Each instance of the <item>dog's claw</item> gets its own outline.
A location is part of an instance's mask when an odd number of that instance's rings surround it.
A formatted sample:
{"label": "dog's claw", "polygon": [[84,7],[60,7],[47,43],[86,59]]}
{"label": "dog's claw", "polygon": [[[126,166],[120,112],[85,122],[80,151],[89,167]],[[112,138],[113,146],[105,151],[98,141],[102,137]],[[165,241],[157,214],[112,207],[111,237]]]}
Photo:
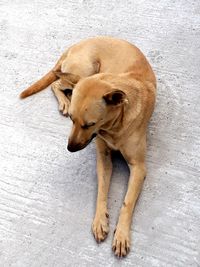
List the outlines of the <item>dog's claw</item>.
{"label": "dog's claw", "polygon": [[62,112],[63,115],[65,116],[69,115],[68,114],[69,103],[67,101],[63,100],[59,100],[59,111]]}
{"label": "dog's claw", "polygon": [[96,215],[93,222],[92,226],[92,230],[95,240],[96,238],[97,243],[99,243],[105,240],[108,234],[109,230],[108,218],[104,215],[100,216]]}
{"label": "dog's claw", "polygon": [[115,255],[120,258],[120,257],[124,257],[129,253],[130,249],[130,243],[129,234],[128,232],[124,232],[117,229],[116,228],[116,232],[114,234],[114,238],[113,242],[112,249]]}

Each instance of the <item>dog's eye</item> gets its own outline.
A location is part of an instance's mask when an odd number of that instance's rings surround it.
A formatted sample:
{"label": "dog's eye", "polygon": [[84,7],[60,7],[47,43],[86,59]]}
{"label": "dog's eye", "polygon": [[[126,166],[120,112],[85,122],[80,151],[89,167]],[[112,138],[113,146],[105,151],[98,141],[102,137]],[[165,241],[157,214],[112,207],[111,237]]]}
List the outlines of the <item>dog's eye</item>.
{"label": "dog's eye", "polygon": [[90,127],[95,125],[97,123],[94,122],[90,122],[92,123],[88,123],[86,124],[81,126],[82,129],[88,129]]}

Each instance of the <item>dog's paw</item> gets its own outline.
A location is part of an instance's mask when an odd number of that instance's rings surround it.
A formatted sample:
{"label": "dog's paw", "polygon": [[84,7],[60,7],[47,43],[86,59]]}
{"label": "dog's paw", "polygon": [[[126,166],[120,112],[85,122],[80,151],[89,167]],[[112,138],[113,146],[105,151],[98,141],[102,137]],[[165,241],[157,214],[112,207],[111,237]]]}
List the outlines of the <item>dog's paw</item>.
{"label": "dog's paw", "polygon": [[124,230],[117,227],[115,231],[114,232],[114,237],[113,241],[112,248],[114,252],[117,257],[124,257],[129,253],[130,249],[130,234],[129,230]]}
{"label": "dog's paw", "polygon": [[67,100],[63,99],[59,99],[59,111],[62,112],[63,115],[66,116],[68,115],[69,103]]}
{"label": "dog's paw", "polygon": [[98,243],[104,241],[108,234],[109,230],[109,217],[108,213],[104,212],[106,213],[104,213],[100,215],[96,214],[94,220],[92,224],[92,231],[95,238]]}

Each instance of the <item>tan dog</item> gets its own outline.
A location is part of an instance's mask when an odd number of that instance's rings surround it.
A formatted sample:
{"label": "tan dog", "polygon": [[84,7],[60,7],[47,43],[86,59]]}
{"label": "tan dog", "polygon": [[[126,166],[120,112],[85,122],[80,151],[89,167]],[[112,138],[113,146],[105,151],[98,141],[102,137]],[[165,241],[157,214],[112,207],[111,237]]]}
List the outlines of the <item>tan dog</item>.
{"label": "tan dog", "polygon": [[[83,149],[96,135],[97,157],[98,189],[98,193],[96,207],[96,212],[92,226],[92,230],[95,238],[98,242],[103,241],[107,236],[109,229],[109,219],[107,205],[107,198],[112,170],[111,153],[112,150],[119,150],[126,160],[130,169],[130,175],[128,188],[120,213],[113,240],[113,250],[117,256],[125,256],[128,252],[130,248],[130,233],[132,214],[146,174],[145,159],[147,125],[154,108],[156,89],[156,81],[155,76],[148,62],[140,50],[128,42],[108,37],[99,37],[86,40],[79,43],[68,49],[59,60],[54,69],[33,85],[22,93],[20,97],[24,98],[45,88],[54,81],[52,88],[59,102],[59,108],[64,114],[68,114],[73,122],[73,125],[68,144],[68,151],[74,152]],[[70,92],[73,88],[73,94]],[[67,88],[66,92],[63,91]]]}

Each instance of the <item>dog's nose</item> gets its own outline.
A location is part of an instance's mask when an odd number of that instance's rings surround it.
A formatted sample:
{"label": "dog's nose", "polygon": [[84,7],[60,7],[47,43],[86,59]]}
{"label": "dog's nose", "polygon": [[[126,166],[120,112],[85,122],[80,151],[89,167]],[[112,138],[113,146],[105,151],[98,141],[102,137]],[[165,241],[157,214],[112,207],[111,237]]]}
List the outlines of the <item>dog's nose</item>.
{"label": "dog's nose", "polygon": [[67,151],[74,152],[75,152],[81,149],[81,146],[78,144],[68,143],[67,149],[69,150]]}

